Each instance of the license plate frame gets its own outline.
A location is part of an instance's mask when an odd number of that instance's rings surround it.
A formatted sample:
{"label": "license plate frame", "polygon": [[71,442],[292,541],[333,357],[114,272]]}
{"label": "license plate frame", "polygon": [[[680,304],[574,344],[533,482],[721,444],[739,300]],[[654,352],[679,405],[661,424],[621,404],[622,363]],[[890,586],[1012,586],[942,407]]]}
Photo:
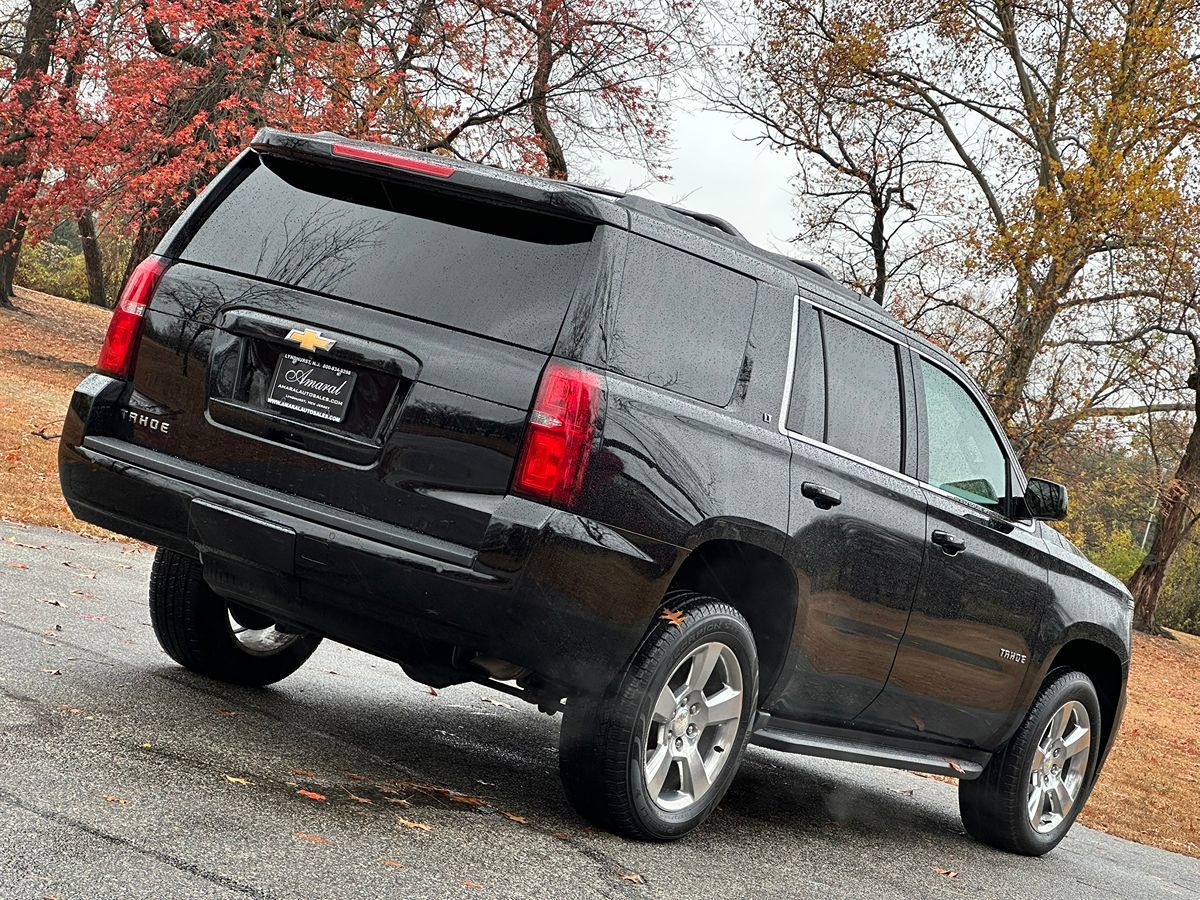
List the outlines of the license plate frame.
{"label": "license plate frame", "polygon": [[345,421],[357,376],[352,370],[284,351],[277,361],[266,399],[268,403],[326,423],[341,424]]}

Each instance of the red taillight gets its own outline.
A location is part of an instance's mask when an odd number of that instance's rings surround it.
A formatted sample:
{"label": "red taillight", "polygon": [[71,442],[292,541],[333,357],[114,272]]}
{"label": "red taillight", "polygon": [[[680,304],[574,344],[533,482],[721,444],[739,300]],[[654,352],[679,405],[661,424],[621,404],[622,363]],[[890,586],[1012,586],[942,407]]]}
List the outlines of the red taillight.
{"label": "red taillight", "polygon": [[112,316],[96,367],[100,373],[121,378],[131,378],[141,332],[144,313],[167,266],[160,257],[148,257],[133,270]]}
{"label": "red taillight", "polygon": [[335,144],[332,149],[335,155],[379,163],[437,177],[448,177],[456,171],[452,166],[425,160],[412,158],[384,150],[341,144]]}
{"label": "red taillight", "polygon": [[568,505],[573,502],[582,484],[593,446],[600,410],[602,387],[600,376],[592,372],[551,361],[543,373],[530,415],[516,469],[513,486],[515,492],[558,505]]}

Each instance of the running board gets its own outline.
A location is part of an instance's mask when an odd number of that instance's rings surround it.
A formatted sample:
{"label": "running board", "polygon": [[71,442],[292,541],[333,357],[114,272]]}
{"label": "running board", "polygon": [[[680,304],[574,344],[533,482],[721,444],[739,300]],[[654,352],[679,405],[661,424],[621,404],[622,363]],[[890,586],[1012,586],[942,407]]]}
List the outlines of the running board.
{"label": "running board", "polygon": [[784,727],[773,724],[768,714],[758,713],[750,739],[750,743],[785,752],[947,776],[968,780],[978,778],[983,768],[981,763],[954,756],[941,755],[940,753],[885,745],[793,726]]}

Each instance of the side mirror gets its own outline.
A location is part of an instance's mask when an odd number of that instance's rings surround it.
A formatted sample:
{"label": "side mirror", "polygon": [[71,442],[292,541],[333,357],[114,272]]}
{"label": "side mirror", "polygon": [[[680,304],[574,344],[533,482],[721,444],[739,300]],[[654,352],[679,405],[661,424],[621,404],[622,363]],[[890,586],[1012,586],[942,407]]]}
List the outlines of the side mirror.
{"label": "side mirror", "polygon": [[1068,491],[1066,485],[1039,478],[1029,478],[1024,496],[1024,511],[1028,517],[1038,520],[1060,520],[1066,517],[1068,512]]}

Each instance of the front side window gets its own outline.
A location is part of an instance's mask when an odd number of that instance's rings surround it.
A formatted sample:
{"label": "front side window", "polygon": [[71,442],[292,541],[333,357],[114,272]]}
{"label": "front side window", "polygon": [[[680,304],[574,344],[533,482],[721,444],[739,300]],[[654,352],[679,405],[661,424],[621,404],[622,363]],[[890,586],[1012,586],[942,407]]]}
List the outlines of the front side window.
{"label": "front side window", "polygon": [[998,508],[1006,493],[1007,467],[1005,456],[986,418],[970,394],[949,375],[922,359],[921,367],[925,398],[925,428],[928,451],[929,483],[947,492],[982,506]]}

